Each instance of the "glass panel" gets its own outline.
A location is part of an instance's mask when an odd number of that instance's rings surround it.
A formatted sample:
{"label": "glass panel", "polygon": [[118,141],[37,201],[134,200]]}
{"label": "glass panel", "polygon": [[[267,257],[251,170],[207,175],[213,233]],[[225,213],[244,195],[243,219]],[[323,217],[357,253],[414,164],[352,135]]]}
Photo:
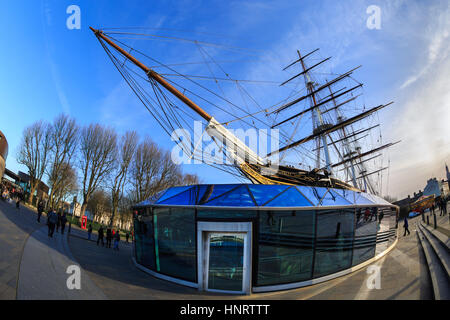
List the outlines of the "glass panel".
{"label": "glass panel", "polygon": [[219,185],[212,185],[211,188],[212,186],[211,190],[207,191],[209,193],[207,194],[206,194],[203,200],[206,202],[207,201],[209,201],[233,189],[234,188],[238,187],[238,185],[226,184],[222,185],[218,184]]}
{"label": "glass panel", "polygon": [[302,195],[300,193],[295,187],[292,187],[287,190],[271,201],[267,204],[264,206],[273,207],[298,207],[311,206],[311,203]]}
{"label": "glass panel", "polygon": [[198,209],[197,213],[197,217],[199,218],[216,219],[247,219],[251,218],[256,217],[257,213],[257,210],[247,210],[243,209],[233,210],[226,210],[206,209]]}
{"label": "glass panel", "polygon": [[334,210],[318,211],[317,222],[316,252],[314,268],[314,278],[334,273],[341,270],[349,268],[351,264],[352,249],[354,225],[354,208],[347,210]]}
{"label": "glass panel", "polygon": [[227,193],[224,195],[204,204],[207,206],[209,205],[213,206],[250,206],[254,208],[255,204],[250,195],[246,186],[244,185],[232,191]]}
{"label": "glass panel", "polygon": [[341,196],[337,193],[330,189],[326,194],[322,201],[321,205],[324,206],[339,206],[350,205],[353,203],[351,203],[347,200]]}
{"label": "glass panel", "polygon": [[377,207],[367,208],[364,209],[360,208],[356,209],[356,224],[354,244],[353,257],[352,266],[357,265],[369,259],[374,257],[375,253],[376,238],[378,223],[377,219],[383,219],[383,215],[379,213]]}
{"label": "glass panel", "polygon": [[314,206],[318,205],[319,201],[317,191],[313,188],[315,187],[300,186],[296,186],[297,189],[311,202]]}
{"label": "glass panel", "polygon": [[361,192],[355,192],[355,204],[360,205],[373,205],[374,203],[370,200],[365,197],[364,196]]}
{"label": "glass panel", "polygon": [[352,204],[356,203],[355,202],[355,193],[357,192],[345,189],[340,189],[334,188],[331,190],[336,193],[343,197],[345,199]]}
{"label": "glass panel", "polygon": [[261,206],[288,188],[288,186],[284,185],[250,185],[248,186],[254,197],[258,206]]}
{"label": "glass panel", "polygon": [[195,249],[196,245],[195,228],[195,212],[193,209],[173,208],[154,208],[155,234],[156,241],[155,245],[156,263],[157,271],[164,274],[194,282],[196,281],[196,253]]}
{"label": "glass panel", "polygon": [[257,286],[266,285],[270,285],[301,281],[311,278],[312,272],[313,251],[315,215],[315,211],[260,211],[259,216],[259,259],[257,281]]}
{"label": "glass panel", "polygon": [[230,234],[210,233],[208,284],[209,289],[236,291],[242,291],[244,247],[244,234]]}
{"label": "glass panel", "polygon": [[158,204],[163,201],[180,193],[192,187],[193,186],[181,186],[179,187],[174,187],[167,189],[165,193],[159,198],[157,202]]}
{"label": "glass panel", "polygon": [[180,193],[176,194],[176,195],[162,201],[158,201],[158,204],[164,204],[185,205],[195,205],[196,201],[197,195],[194,188],[189,188],[189,189]]}
{"label": "glass panel", "polygon": [[140,264],[142,264],[143,258],[142,260],[143,255],[144,245],[144,228],[145,224],[143,219],[146,213],[146,208],[139,208],[141,209],[135,210],[134,221],[134,240],[135,252],[136,262]]}

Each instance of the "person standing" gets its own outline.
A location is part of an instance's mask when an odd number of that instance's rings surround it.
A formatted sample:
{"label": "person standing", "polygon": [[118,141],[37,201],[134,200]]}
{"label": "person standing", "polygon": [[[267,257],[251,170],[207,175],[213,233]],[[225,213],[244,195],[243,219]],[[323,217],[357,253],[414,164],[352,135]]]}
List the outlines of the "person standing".
{"label": "person standing", "polygon": [[67,222],[67,218],[65,213],[63,213],[60,219],[61,234],[65,234],[64,233],[65,226]]}
{"label": "person standing", "polygon": [[108,226],[106,233],[106,246],[109,248],[111,248],[112,232],[111,228],[109,227]]}
{"label": "person standing", "polygon": [[409,236],[410,232],[408,228],[409,224],[408,226],[408,220],[407,216],[405,216],[404,221],[404,227],[405,231],[403,236],[407,236],[406,235],[407,232]]}
{"label": "person standing", "polygon": [[102,247],[104,247],[104,231],[103,226],[101,226],[98,231],[97,245],[98,247],[100,240],[102,244]]}
{"label": "person standing", "polygon": [[58,219],[56,213],[52,210],[54,209],[50,209],[47,218],[48,232],[48,236],[51,237],[53,237],[54,229],[55,231],[55,226],[57,222]]}
{"label": "person standing", "polygon": [[119,251],[119,249],[120,235],[119,231],[116,231],[114,235],[114,245],[113,249]]}
{"label": "person standing", "polygon": [[92,224],[90,224],[88,228],[88,240],[91,240],[92,228]]}

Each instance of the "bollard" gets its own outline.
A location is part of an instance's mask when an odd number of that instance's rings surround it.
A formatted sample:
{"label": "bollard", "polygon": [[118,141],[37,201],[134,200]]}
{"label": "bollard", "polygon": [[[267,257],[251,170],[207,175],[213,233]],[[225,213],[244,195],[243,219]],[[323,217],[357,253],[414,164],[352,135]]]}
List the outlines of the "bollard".
{"label": "bollard", "polygon": [[429,216],[427,214],[427,225],[429,225]]}
{"label": "bollard", "polygon": [[422,220],[425,224],[425,217],[423,212],[421,213],[422,219]]}
{"label": "bollard", "polygon": [[437,229],[437,223],[436,214],[433,214],[434,222],[434,229]]}
{"label": "bollard", "polygon": [[68,233],[72,232],[71,231],[71,220],[69,223]]}

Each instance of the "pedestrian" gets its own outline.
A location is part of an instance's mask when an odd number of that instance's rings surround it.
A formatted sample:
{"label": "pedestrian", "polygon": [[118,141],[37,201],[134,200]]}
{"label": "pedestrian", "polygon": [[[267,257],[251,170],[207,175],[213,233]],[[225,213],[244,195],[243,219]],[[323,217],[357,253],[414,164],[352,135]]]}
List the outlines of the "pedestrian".
{"label": "pedestrian", "polygon": [[404,227],[405,231],[403,237],[404,235],[405,237],[407,232],[409,236],[410,232],[408,228],[408,220],[407,216],[405,216],[404,221]]}
{"label": "pedestrian", "polygon": [[20,203],[21,199],[19,194],[17,194],[16,207],[19,211],[20,209]]}
{"label": "pedestrian", "polygon": [[57,234],[59,232],[59,228],[61,223],[61,214],[59,211],[57,214],[56,230]]}
{"label": "pedestrian", "polygon": [[50,209],[48,214],[47,216],[48,234],[49,237],[53,237],[54,229],[55,231],[55,226],[57,222],[57,218],[58,220],[56,213],[52,210],[54,209]]}
{"label": "pedestrian", "polygon": [[98,231],[97,245],[98,247],[100,240],[102,244],[102,247],[104,247],[104,231],[103,226],[100,226],[99,230]]}
{"label": "pedestrian", "polygon": [[129,240],[129,234],[130,233],[126,232],[126,241],[128,244]]}
{"label": "pedestrian", "polygon": [[64,233],[65,226],[67,222],[67,218],[65,213],[63,213],[60,220],[61,234],[65,234]]}
{"label": "pedestrian", "polygon": [[109,248],[111,248],[112,232],[112,231],[110,227],[108,227],[106,231],[106,246]]}
{"label": "pedestrian", "polygon": [[114,245],[113,249],[119,251],[119,249],[120,235],[119,231],[116,231],[114,235]]}
{"label": "pedestrian", "polygon": [[92,228],[92,224],[90,224],[88,228],[88,240],[91,240]]}
{"label": "pedestrian", "polygon": [[41,223],[40,222],[40,219],[44,209],[44,205],[42,200],[40,200],[38,204],[37,213],[38,213],[37,222]]}

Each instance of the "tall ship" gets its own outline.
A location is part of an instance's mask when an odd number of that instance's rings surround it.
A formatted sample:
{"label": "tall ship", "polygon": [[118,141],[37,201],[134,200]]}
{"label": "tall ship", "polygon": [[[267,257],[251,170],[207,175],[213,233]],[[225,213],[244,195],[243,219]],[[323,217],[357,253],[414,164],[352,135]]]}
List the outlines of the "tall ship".
{"label": "tall ship", "polygon": [[[247,100],[253,100],[258,107],[254,110],[246,109],[198,82],[200,75],[186,75],[176,70],[174,66],[159,61],[115,38],[117,36],[143,35],[138,33],[112,31],[108,32],[91,28],[116,67],[131,88],[155,119],[169,135],[173,136],[176,128],[192,128],[192,124],[182,120],[190,118],[205,121],[205,128],[202,133],[210,136],[227,159],[227,163],[215,164],[211,161],[205,161],[205,150],[200,155],[195,140],[188,145],[179,138],[178,142],[188,157],[208,163],[236,176],[240,176],[256,184],[277,184],[331,187],[365,191],[377,195],[382,195],[382,172],[390,168],[381,161],[382,151],[398,142],[382,143],[381,133],[370,134],[377,129],[380,133],[380,125],[377,121],[376,113],[393,102],[367,108],[358,104],[359,91],[364,86],[352,77],[357,67],[340,74],[327,74],[332,79],[327,79],[314,72],[332,58],[316,59],[319,49],[303,54],[297,50],[295,59],[283,69],[293,71],[293,75],[278,85],[282,87],[295,85],[287,98],[277,105],[265,106],[257,102],[238,81],[232,78],[214,58],[208,55],[205,64],[213,64],[226,75],[222,78],[216,75],[209,66],[210,80],[235,82],[239,90],[247,93]],[[279,148],[264,154],[252,149],[226,127],[232,123],[258,129],[279,129]],[[205,107],[218,108],[221,114],[225,108],[226,121],[215,117]],[[153,68],[143,63],[139,56],[154,63]],[[214,102],[200,95],[202,91],[215,98]],[[143,78],[147,82],[145,88],[140,82]],[[187,87],[175,77],[191,85]],[[276,167],[272,160],[276,155]],[[378,143],[373,144],[374,136]]]}

